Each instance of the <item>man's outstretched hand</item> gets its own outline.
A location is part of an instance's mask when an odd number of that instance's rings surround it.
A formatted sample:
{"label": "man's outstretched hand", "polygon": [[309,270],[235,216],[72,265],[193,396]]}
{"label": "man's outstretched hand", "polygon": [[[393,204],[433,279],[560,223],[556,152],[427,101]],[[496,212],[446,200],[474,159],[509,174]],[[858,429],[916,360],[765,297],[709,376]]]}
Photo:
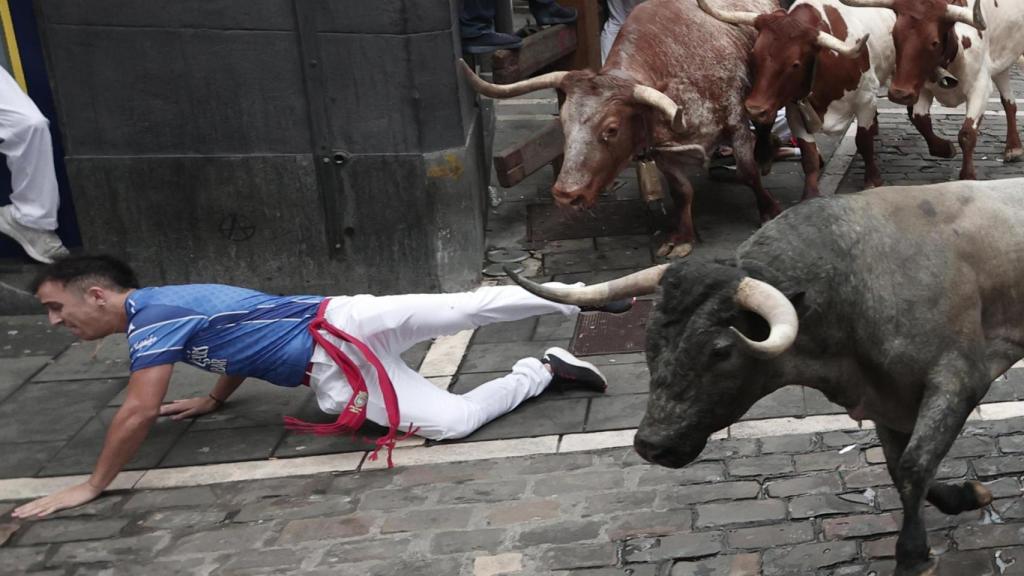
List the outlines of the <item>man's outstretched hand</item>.
{"label": "man's outstretched hand", "polygon": [[219,406],[215,400],[209,397],[193,397],[195,398],[182,399],[174,401],[168,404],[161,405],[160,410],[160,416],[170,416],[172,420],[181,420],[187,418],[197,417],[217,410]]}
{"label": "man's outstretched hand", "polygon": [[12,513],[12,518],[21,518],[44,517],[57,511],[82,505],[95,499],[102,491],[87,482],[83,482],[42,498],[32,501],[17,508]]}

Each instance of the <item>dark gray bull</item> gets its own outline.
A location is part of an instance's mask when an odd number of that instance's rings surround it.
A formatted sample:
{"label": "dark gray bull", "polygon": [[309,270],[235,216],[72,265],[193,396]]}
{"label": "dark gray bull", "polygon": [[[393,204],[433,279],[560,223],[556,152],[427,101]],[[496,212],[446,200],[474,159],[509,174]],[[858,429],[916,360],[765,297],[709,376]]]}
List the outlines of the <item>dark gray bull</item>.
{"label": "dark gray bull", "polygon": [[[693,189],[685,173],[691,166],[703,164],[718,144],[732,141],[739,179],[754,190],[762,223],[780,213],[778,202],[763,187],[754,153],[755,143],[743,104],[750,85],[747,62],[756,34],[751,28],[727,25],[704,13],[692,0],[648,0],[634,9],[620,31],[603,68],[597,73],[590,71],[555,72],[509,85],[494,85],[481,80],[462,62],[462,67],[478,92],[494,98],[508,98],[541,89],[556,88],[566,94],[560,115],[565,137],[564,161],[552,191],[557,204],[582,209],[594,205],[601,190],[608,186],[637,154],[650,151],[659,169],[667,176],[676,209],[675,229],[658,253],[662,256],[683,257],[691,251],[696,235],[691,214]],[[780,9],[775,0],[722,0],[726,9],[765,12]],[[759,154],[771,158],[767,131],[763,131]]]}
{"label": "dark gray bull", "polygon": [[784,386],[798,384],[818,389],[857,419],[873,419],[905,513],[896,551],[898,576],[934,573],[921,512],[925,498],[948,515],[989,505],[992,496],[981,483],[945,484],[933,482],[937,468],[967,419],[994,380],[1024,355],[1024,213],[1020,208],[1024,179],[983,182],[955,182],[915,187],[885,187],[856,194],[817,199],[789,210],[741,244],[731,265],[685,261],[650,269],[592,287],[555,289],[519,280],[530,291],[552,300],[588,305],[654,291],[660,279],[661,298],[648,324],[647,355],[651,377],[650,401],[635,438],[635,448],[644,459],[670,467],[681,467],[698,457],[711,434],[737,421],[758,399]]}

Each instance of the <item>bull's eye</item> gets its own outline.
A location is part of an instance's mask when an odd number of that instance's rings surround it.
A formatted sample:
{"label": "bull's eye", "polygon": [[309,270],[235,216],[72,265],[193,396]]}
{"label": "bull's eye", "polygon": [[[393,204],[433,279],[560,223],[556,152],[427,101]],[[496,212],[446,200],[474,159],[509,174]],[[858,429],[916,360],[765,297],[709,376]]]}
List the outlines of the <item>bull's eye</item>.
{"label": "bull's eye", "polygon": [[791,67],[795,70],[800,68],[801,67],[801,63],[798,61],[794,61],[796,62],[793,62]]}
{"label": "bull's eye", "polygon": [[726,342],[714,343],[710,352],[711,358],[715,361],[721,361],[727,359],[731,356],[732,348],[731,344]]}
{"label": "bull's eye", "polygon": [[940,48],[940,44],[939,40],[936,39],[931,41],[931,47],[933,50],[937,50]]}
{"label": "bull's eye", "polygon": [[601,136],[601,140],[606,143],[616,138],[618,134],[618,128],[615,126],[610,126],[605,128]]}

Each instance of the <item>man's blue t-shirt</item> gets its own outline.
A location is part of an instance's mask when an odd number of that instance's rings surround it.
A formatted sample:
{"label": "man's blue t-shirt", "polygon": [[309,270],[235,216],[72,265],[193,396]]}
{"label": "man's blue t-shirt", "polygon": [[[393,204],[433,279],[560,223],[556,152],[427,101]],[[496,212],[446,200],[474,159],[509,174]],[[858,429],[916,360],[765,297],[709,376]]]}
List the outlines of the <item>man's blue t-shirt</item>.
{"label": "man's blue t-shirt", "polygon": [[215,373],[260,378],[281,386],[297,386],[302,382],[314,345],[308,327],[324,297],[317,296],[272,296],[252,290],[224,285],[197,284],[137,289],[131,293],[125,304],[129,322],[127,334],[130,348],[131,371],[181,361]]}

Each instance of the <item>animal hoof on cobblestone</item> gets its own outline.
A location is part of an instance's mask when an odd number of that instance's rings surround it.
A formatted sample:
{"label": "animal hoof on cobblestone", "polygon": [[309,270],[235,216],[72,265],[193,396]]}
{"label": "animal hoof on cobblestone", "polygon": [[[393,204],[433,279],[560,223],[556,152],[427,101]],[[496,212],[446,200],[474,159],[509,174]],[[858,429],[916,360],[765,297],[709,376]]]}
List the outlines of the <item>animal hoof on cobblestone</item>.
{"label": "animal hoof on cobblestone", "polygon": [[1007,163],[1016,162],[1021,161],[1024,156],[1024,148],[1012,148],[1004,151],[1003,160]]}
{"label": "animal hoof on cobblestone", "polygon": [[692,243],[688,242],[676,244],[670,241],[663,244],[656,253],[658,257],[673,259],[686,257],[692,252],[693,248]]}
{"label": "animal hoof on cobblestone", "polygon": [[977,508],[981,508],[987,506],[992,503],[993,497],[989,489],[978,481],[971,480],[966,483],[973,488],[975,497],[977,501]]}
{"label": "animal hoof on cobblestone", "polygon": [[930,155],[940,158],[954,158],[958,153],[957,145],[949,141],[942,141],[941,143],[929,148]]}

